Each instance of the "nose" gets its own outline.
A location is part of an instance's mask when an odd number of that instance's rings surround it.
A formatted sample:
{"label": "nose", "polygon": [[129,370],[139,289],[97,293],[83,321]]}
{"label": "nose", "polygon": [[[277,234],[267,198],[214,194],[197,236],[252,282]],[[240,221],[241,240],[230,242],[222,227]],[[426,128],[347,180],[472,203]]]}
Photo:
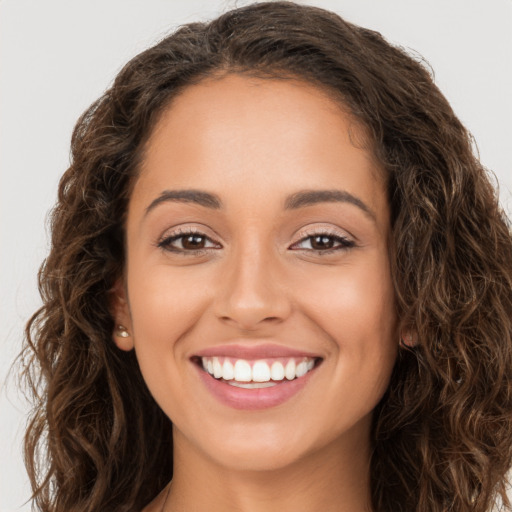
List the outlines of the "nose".
{"label": "nose", "polygon": [[226,261],[225,271],[219,281],[218,294],[216,294],[215,305],[216,316],[223,322],[232,324],[242,330],[250,331],[255,330],[269,323],[279,323],[285,320],[291,313],[291,303],[283,285],[283,272],[279,270],[278,255],[273,255],[270,249],[257,248],[253,246],[241,250]]}

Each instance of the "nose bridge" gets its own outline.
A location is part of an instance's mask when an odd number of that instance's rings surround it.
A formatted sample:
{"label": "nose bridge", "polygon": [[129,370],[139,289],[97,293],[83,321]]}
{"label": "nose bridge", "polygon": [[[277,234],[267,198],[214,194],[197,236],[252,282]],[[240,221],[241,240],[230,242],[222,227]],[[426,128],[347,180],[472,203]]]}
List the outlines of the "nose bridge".
{"label": "nose bridge", "polygon": [[229,319],[245,329],[255,328],[263,320],[282,320],[289,314],[290,305],[282,286],[282,275],[279,269],[279,255],[273,250],[262,242],[261,236],[254,232],[244,237],[244,241],[234,246],[225,264],[225,274],[221,277],[221,281],[217,304],[217,313],[219,317],[225,320]]}

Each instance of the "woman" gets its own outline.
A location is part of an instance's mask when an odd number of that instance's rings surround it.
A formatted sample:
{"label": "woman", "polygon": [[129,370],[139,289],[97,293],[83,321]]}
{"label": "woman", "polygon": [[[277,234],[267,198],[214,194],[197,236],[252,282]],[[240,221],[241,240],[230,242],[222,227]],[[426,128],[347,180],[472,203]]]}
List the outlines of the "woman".
{"label": "woman", "polygon": [[[26,435],[27,461],[39,509],[55,511],[321,510],[344,511],[488,511],[499,498],[508,506],[504,479],[512,458],[512,242],[508,225],[486,173],[472,151],[470,137],[421,65],[371,31],[347,23],[331,12],[287,2],[271,2],[236,9],[207,24],[191,23],[127,63],[112,87],[79,119],[72,141],[73,160],[61,183],[52,226],[52,249],[40,275],[44,305],[27,326],[28,350],[34,352],[26,373],[36,385],[40,376],[47,387]],[[47,453],[48,468],[38,466],[39,454]]]}

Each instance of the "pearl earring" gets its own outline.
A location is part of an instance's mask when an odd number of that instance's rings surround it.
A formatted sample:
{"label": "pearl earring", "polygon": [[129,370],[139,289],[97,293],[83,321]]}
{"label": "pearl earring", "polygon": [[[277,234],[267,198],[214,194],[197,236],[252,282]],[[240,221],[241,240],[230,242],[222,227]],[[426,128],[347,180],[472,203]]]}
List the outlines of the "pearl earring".
{"label": "pearl earring", "polygon": [[116,335],[119,337],[124,338],[130,337],[130,335],[126,327],[122,325],[118,325],[117,327],[117,331]]}

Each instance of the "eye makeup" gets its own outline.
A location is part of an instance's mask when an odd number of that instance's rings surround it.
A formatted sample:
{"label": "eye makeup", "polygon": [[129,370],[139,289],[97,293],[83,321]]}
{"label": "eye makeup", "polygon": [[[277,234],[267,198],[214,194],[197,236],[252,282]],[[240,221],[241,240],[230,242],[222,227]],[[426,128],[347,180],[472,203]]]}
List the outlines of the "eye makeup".
{"label": "eye makeup", "polygon": [[[157,243],[157,246],[163,250],[185,256],[200,256],[212,250],[219,250],[221,246],[196,228],[181,228],[174,232],[168,235]],[[304,232],[299,240],[290,246],[290,250],[312,253],[322,256],[349,249],[355,247],[355,242],[349,238],[336,232],[323,228]],[[309,248],[305,247],[298,247],[301,243],[305,243],[309,244]]]}

